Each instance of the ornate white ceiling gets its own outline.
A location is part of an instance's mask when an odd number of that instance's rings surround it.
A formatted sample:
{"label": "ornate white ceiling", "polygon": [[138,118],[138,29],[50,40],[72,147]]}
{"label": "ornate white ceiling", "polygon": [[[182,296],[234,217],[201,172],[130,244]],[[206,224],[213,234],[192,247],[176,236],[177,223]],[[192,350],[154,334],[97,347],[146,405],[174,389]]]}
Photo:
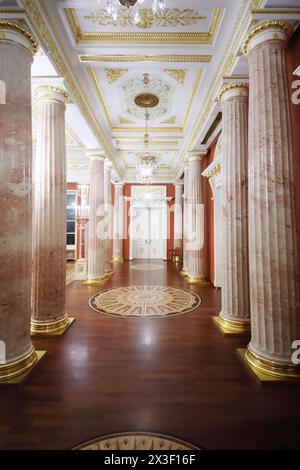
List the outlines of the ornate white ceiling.
{"label": "ornate white ceiling", "polygon": [[[130,10],[123,9],[117,23],[108,17],[105,11],[106,0],[11,0],[0,4],[0,10],[18,5],[20,9],[11,16],[27,22],[46,52],[58,77],[62,77],[72,99],[67,111],[68,125],[87,148],[101,147],[112,161],[119,176],[126,180],[135,180],[135,162],[143,148],[144,112],[134,105],[134,96],[144,89],[143,74],[149,74],[150,82],[148,86],[159,97],[160,105],[150,113],[150,150],[157,154],[159,163],[159,180],[173,181],[180,173],[182,162],[188,151],[199,148],[214,118],[220,110],[216,98],[223,77],[231,74],[240,75],[247,74],[247,61],[241,58],[240,47],[251,22],[251,10],[265,7],[285,8],[299,6],[299,0],[185,0],[166,0],[167,10],[157,18],[150,12],[151,0],[144,1],[140,24],[134,26]],[[53,75],[43,57],[36,57],[34,65],[35,75]]]}

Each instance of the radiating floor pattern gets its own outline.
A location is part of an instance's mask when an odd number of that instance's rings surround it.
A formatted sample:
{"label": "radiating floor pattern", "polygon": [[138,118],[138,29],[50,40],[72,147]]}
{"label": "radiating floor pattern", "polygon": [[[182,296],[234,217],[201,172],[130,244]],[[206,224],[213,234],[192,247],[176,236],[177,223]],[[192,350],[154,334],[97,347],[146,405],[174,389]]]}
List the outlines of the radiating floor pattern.
{"label": "radiating floor pattern", "polygon": [[141,286],[133,286],[110,289],[100,292],[91,297],[89,301],[90,307],[100,313],[121,316],[125,318],[134,317],[164,317],[187,313],[198,307],[201,302],[200,297],[195,293],[182,289],[172,287],[143,285]]}

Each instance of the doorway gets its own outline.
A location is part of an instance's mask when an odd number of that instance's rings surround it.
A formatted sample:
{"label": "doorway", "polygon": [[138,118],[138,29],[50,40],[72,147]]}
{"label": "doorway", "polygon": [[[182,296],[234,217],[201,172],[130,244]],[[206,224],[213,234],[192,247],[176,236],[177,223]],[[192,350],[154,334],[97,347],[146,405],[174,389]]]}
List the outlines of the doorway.
{"label": "doorway", "polygon": [[166,227],[165,214],[166,210],[164,207],[154,206],[141,206],[137,207],[133,207],[131,214],[131,259],[166,259]]}

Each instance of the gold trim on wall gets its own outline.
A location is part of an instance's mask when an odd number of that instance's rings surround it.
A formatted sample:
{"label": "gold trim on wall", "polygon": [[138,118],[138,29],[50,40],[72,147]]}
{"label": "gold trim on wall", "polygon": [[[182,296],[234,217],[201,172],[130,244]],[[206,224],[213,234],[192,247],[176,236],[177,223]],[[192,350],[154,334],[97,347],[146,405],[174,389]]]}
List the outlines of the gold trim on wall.
{"label": "gold trim on wall", "polygon": [[162,33],[136,32],[138,33],[126,32],[117,33],[111,32],[82,32],[78,20],[75,10],[72,8],[65,8],[64,11],[70,27],[72,31],[74,39],[77,44],[88,43],[135,43],[174,44],[212,44],[214,41],[216,32],[221,20],[223,13],[223,8],[215,8],[210,27],[208,32],[173,32]]}

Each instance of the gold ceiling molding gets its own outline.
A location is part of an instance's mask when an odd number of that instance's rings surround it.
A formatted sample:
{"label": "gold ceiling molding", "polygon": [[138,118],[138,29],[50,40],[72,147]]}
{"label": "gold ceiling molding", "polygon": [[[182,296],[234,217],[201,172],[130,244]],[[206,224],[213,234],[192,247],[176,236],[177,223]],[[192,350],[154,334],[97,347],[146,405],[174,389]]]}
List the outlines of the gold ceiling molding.
{"label": "gold ceiling molding", "polygon": [[127,73],[128,69],[105,69],[106,76],[109,84],[113,84],[114,82],[120,78],[126,73]]}
{"label": "gold ceiling molding", "polygon": [[264,9],[256,9],[252,10],[252,13],[255,14],[263,14],[261,15],[270,14],[272,15],[277,14],[298,14],[300,13],[300,9],[291,9],[293,8],[287,9],[278,9],[266,8]]}
{"label": "gold ceiling molding", "polygon": [[[43,0],[20,0],[20,2],[25,9],[30,24],[40,41],[40,43],[45,51],[50,54],[60,74],[63,78],[67,89],[71,94],[73,99],[78,105],[87,122],[107,155],[114,164],[119,176],[122,176],[120,170],[119,166],[116,162],[113,154],[106,140],[103,132],[93,112],[88,98],[82,89],[74,66],[67,54],[63,43],[50,16]],[[47,26],[44,21],[45,18]],[[42,11],[43,15],[39,12]]]}
{"label": "gold ceiling molding", "polygon": [[161,122],[161,124],[175,124],[176,120],[176,116],[174,116],[166,120]]}
{"label": "gold ceiling molding", "polygon": [[186,111],[184,116],[183,127],[185,127],[187,122],[188,118],[191,108],[196,92],[199,86],[200,81],[203,73],[203,69],[198,69],[200,70],[197,70],[195,79],[190,97]]}
{"label": "gold ceiling molding", "polygon": [[25,10],[16,8],[1,8],[0,6],[0,14],[8,14],[6,15],[13,14],[18,14],[23,15],[27,12]]}
{"label": "gold ceiling molding", "polygon": [[[236,20],[231,31],[230,36],[220,61],[220,65],[212,80],[212,83],[207,93],[207,99],[206,103],[201,110],[197,120],[194,132],[183,150],[182,154],[185,155],[189,149],[192,149],[206,120],[215,101],[215,98],[218,92],[223,77],[229,75],[234,62],[237,49],[245,32],[248,28],[249,23],[249,19],[251,12],[251,8],[258,8],[262,5],[262,0],[254,0],[252,5],[248,5],[248,0],[243,0]],[[243,24],[241,25],[239,33],[237,37],[235,36],[241,20],[244,16]],[[179,162],[176,171],[177,175],[180,170],[181,162]],[[248,15],[245,15],[245,11],[248,6]],[[230,52],[229,54],[230,49],[235,52]]]}
{"label": "gold ceiling molding", "polygon": [[209,63],[212,59],[212,55],[156,55],[152,54],[142,55],[111,54],[107,55],[97,55],[81,54],[77,57],[79,57],[80,62],[86,63],[101,62],[119,62],[123,63],[132,62],[154,62],[195,63]]}
{"label": "gold ceiling molding", "polygon": [[119,116],[119,120],[120,124],[134,124],[134,121],[128,119],[121,116]]}
{"label": "gold ceiling molding", "polygon": [[190,26],[206,19],[208,17],[200,15],[198,11],[194,9],[166,8],[162,11],[156,14],[152,10],[151,8],[143,8],[139,10],[140,16],[140,20],[136,25],[133,20],[133,15],[130,9],[124,8],[119,9],[118,15],[118,19],[114,20],[107,10],[102,8],[100,8],[83,17],[92,23],[100,26],[127,27],[136,26],[142,29],[148,29],[153,26],[160,27],[167,27]]}
{"label": "gold ceiling molding", "polygon": [[[157,132],[161,133],[170,132],[174,133],[177,132],[182,133],[184,128],[180,127],[150,127],[148,128],[149,132]],[[113,127],[111,132],[137,132],[144,133],[146,128],[142,127],[126,127],[128,128],[120,127]]]}
{"label": "gold ceiling molding", "polygon": [[109,113],[109,111],[104,99],[100,86],[95,73],[94,69],[90,67],[86,67],[88,68],[86,69],[91,81],[98,98],[98,99],[103,110],[109,125],[109,126],[112,131],[112,119]]}
{"label": "gold ceiling molding", "polygon": [[165,69],[165,72],[174,79],[181,84],[184,84],[186,73],[187,72],[183,69]]}
{"label": "gold ceiling molding", "polygon": [[166,44],[212,44],[214,41],[216,32],[221,20],[223,12],[223,8],[215,8],[210,27],[208,32],[158,32],[154,33],[146,32],[138,32],[134,33],[130,32],[82,32],[74,9],[70,8],[65,8],[64,11],[76,43],[125,43],[143,43]]}
{"label": "gold ceiling molding", "polygon": [[[179,141],[173,141],[167,142],[169,141],[159,141],[151,140],[151,146],[158,146],[156,147],[172,150],[173,150],[174,145],[176,148],[179,144]],[[132,141],[128,141],[116,140],[115,143],[117,147],[125,147],[124,150],[132,150],[132,146],[134,148],[141,148],[141,142]]]}

